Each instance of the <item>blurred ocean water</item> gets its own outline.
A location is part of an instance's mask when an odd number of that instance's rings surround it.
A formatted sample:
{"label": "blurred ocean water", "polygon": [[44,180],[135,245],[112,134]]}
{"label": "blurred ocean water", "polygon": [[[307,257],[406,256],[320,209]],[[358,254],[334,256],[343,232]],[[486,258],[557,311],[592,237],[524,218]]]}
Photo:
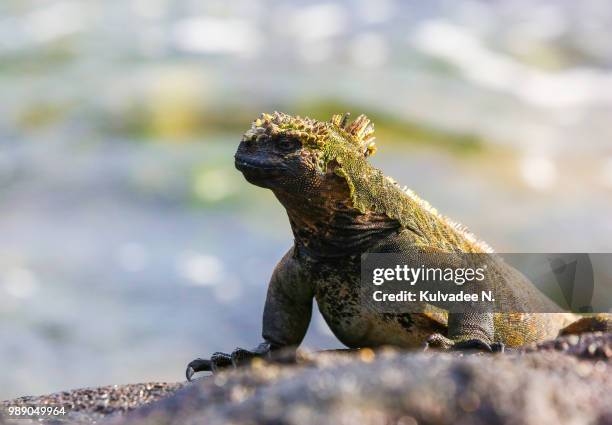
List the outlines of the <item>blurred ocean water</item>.
{"label": "blurred ocean water", "polygon": [[[0,399],[84,386],[182,378],[184,365],[194,357],[257,343],[267,282],[275,264],[292,242],[284,211],[269,192],[249,185],[233,167],[233,154],[242,133],[259,112],[277,109],[326,119],[333,112],[368,113],[376,121],[380,152],[372,161],[401,183],[410,186],[444,213],[464,223],[499,251],[564,251],[609,252],[612,248],[612,127],[609,120],[612,103],[612,6],[606,1],[463,1],[216,2],[145,0],[92,2],[7,0],[0,5],[0,269],[0,390]],[[316,314],[304,345],[314,349],[340,346]]]}

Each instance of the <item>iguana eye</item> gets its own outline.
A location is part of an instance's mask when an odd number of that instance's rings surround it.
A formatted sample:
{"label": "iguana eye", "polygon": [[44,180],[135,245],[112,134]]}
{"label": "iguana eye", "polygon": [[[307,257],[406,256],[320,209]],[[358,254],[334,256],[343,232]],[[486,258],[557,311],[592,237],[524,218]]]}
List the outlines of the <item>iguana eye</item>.
{"label": "iguana eye", "polygon": [[279,139],[277,143],[281,150],[288,152],[292,151],[298,148],[300,145],[298,141],[294,139],[286,137],[283,137]]}

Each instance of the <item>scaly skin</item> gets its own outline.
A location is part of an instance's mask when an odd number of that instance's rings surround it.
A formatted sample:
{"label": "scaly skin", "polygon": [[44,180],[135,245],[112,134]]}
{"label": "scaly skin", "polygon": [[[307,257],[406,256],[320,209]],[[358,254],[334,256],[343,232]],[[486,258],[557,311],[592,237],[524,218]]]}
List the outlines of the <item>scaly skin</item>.
{"label": "scaly skin", "polygon": [[[252,184],[271,189],[287,212],[294,236],[294,244],[275,268],[269,286],[263,320],[263,343],[253,350],[236,349],[232,354],[215,353],[210,360],[196,359],[187,368],[188,379],[198,370],[213,370],[247,361],[256,356],[268,356],[276,350],[298,346],[304,338],[311,316],[313,297],[330,328],[342,343],[353,348],[389,345],[409,348],[427,345],[444,349],[476,348],[489,351],[552,338],[578,317],[559,310],[519,273],[502,262],[495,262],[489,272],[503,288],[503,296],[512,311],[560,311],[556,313],[450,313],[439,309],[429,313],[382,313],[360,302],[360,260],[363,253],[386,252],[401,254],[406,264],[418,267],[416,256],[422,253],[489,253],[491,249],[463,228],[443,216],[409,190],[400,188],[394,181],[369,164],[367,157],[374,153],[373,126],[363,114],[350,124],[347,115],[334,115],[328,123],[276,113],[261,115],[244,135],[235,156],[236,166]],[[610,318],[583,321],[576,329],[609,328]]]}

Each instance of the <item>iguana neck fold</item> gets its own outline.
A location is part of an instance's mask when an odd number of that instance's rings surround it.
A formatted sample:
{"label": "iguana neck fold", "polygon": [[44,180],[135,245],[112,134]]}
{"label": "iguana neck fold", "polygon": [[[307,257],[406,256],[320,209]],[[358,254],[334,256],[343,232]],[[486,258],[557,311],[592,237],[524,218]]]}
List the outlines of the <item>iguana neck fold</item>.
{"label": "iguana neck fold", "polygon": [[401,227],[398,221],[390,218],[384,214],[368,211],[363,213],[353,207],[350,200],[339,201],[328,198],[319,202],[305,203],[303,197],[281,192],[274,192],[285,208],[290,222],[296,245],[299,251],[316,260],[331,259],[359,255],[390,234],[398,231]]}

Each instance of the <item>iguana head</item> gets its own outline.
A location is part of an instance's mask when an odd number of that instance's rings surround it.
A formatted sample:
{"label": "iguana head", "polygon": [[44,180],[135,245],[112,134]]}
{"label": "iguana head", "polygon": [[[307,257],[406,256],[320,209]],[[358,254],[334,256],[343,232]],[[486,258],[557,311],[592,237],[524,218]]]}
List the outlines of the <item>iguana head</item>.
{"label": "iguana head", "polygon": [[352,122],[348,122],[348,114],[332,116],[330,120],[325,122],[275,112],[271,114],[263,114],[253,122],[251,127],[244,135],[235,156],[235,164],[249,182],[276,191],[290,191],[307,195],[310,199],[324,187],[332,181],[339,182],[338,177],[344,177],[343,164],[366,164],[366,158],[374,153],[373,126],[368,118],[362,115]]}
{"label": "iguana head", "polygon": [[490,248],[479,241],[462,227],[442,216],[425,201],[406,188],[402,188],[366,160],[375,152],[373,124],[363,114],[350,123],[347,115],[333,115],[329,121],[321,121],[275,112],[271,114],[262,114],[244,135],[235,155],[235,165],[250,183],[271,189],[287,210],[296,239],[307,245],[308,241],[331,242],[333,252],[369,242],[363,234],[393,231],[399,226],[412,231],[427,243],[446,250],[461,249],[468,252],[489,252]]}

